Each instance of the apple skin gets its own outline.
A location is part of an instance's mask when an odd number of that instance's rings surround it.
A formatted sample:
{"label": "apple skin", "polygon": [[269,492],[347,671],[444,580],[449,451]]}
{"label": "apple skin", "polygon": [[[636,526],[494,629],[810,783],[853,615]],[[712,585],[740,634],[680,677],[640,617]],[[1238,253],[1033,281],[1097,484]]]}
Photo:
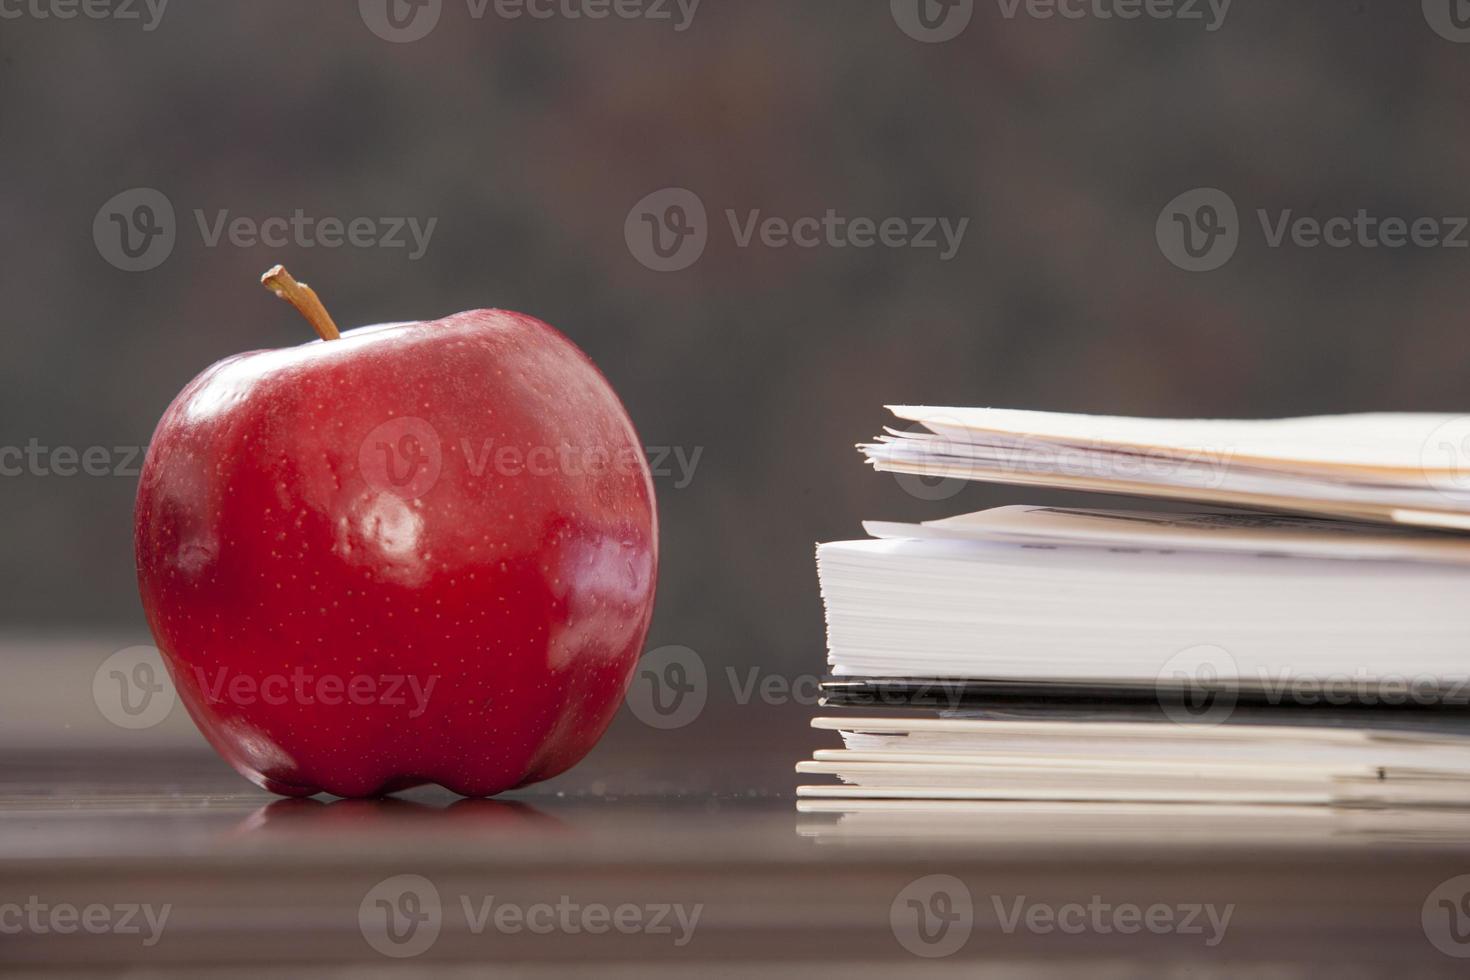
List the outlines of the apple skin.
{"label": "apple skin", "polygon": [[366,327],[294,348],[245,353],[218,362],[190,383],[163,414],[145,459],[135,509],[135,551],[142,604],[154,636],[187,711],[214,748],[249,780],[284,796],[375,796],[434,782],[465,796],[487,796],[557,775],[578,762],[602,735],[622,701],[650,625],[657,573],[657,519],[652,482],[640,441],[620,401],[594,364],[564,336],[538,319],[507,311],[478,310],[434,321]]}

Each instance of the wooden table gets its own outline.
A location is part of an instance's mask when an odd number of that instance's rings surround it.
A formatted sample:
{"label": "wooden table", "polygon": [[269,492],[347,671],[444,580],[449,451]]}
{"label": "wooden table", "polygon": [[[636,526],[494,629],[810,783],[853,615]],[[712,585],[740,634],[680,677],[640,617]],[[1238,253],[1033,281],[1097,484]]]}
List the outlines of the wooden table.
{"label": "wooden table", "polygon": [[[1082,805],[1040,814],[1014,804],[958,818],[840,819],[797,814],[790,792],[790,764],[818,741],[788,712],[765,739],[716,719],[699,734],[616,729],[606,747],[568,777],[502,801],[465,801],[428,789],[385,801],[282,801],[256,791],[203,752],[9,752],[0,764],[0,928],[37,906],[43,926],[0,935],[0,963],[12,971],[146,967],[151,977],[295,975],[304,968],[373,968],[377,975],[483,975],[494,967],[513,975],[743,976],[761,972],[888,977],[896,971],[972,976],[980,965],[1020,976],[1257,975],[1464,975],[1470,963],[1437,950],[1429,932],[1454,940],[1448,919],[1421,921],[1436,885],[1470,870],[1470,819],[1461,815],[1282,809],[1182,809],[1150,814]],[[1188,906],[1231,907],[1228,927],[1213,945],[1211,931],[1121,932],[1129,907],[1171,909],[1178,927]],[[971,919],[954,919],[938,946],[904,932],[915,896],[937,916],[955,911],[949,899],[935,900],[935,881],[953,891],[955,878],[970,895]],[[127,906],[170,909],[157,938],[111,929]],[[106,931],[61,933],[46,916],[65,906],[109,918]],[[1049,911],[1080,931],[1041,928]],[[676,911],[697,909],[693,930],[679,928]],[[389,911],[400,924],[387,939]],[[1009,923],[1017,908],[1033,919]]]}

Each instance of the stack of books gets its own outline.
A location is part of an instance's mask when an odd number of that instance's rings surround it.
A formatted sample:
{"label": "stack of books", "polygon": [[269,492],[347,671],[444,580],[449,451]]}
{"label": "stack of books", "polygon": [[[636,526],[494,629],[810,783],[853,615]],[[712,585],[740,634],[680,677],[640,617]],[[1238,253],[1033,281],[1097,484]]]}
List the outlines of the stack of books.
{"label": "stack of books", "polygon": [[893,414],[923,428],[893,429],[860,448],[874,468],[914,480],[971,480],[1149,498],[1148,509],[1011,506],[914,524],[869,522],[866,539],[820,544],[816,556],[829,638],[823,705],[845,711],[815,719],[814,728],[837,733],[843,746],[821,749],[797,771],[836,780],[798,788],[802,811],[912,810],[996,800],[1104,803],[1470,806],[1470,533],[1470,416],[1375,414],[1260,421],[1161,420],[967,408],[892,407]]}

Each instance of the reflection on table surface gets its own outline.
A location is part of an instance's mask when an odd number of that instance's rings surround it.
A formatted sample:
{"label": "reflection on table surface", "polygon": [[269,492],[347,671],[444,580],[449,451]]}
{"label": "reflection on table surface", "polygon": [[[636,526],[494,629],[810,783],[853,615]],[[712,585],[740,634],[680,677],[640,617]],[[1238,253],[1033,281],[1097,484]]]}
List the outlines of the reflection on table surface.
{"label": "reflection on table surface", "polygon": [[1458,809],[1351,808],[1306,806],[997,801],[796,800],[786,793],[620,792],[602,780],[543,789],[534,787],[496,799],[465,799],[436,788],[422,788],[384,799],[278,798],[252,787],[210,756],[193,753],[151,758],[57,757],[0,763],[0,860],[82,858],[226,859],[241,854],[256,858],[273,853],[433,855],[474,841],[478,859],[517,862],[576,856],[747,860],[821,861],[812,844],[841,843],[863,849],[872,860],[937,854],[975,857],[1024,853],[1040,859],[1063,848],[1073,857],[1143,847],[1156,854],[1180,851],[1276,850],[1283,859],[1328,848],[1382,848],[1470,854],[1470,812]]}
{"label": "reflection on table surface", "polygon": [[1172,846],[1311,848],[1381,844],[1440,845],[1455,849],[1470,847],[1470,812],[1464,809],[1339,807],[1250,804],[1215,804],[993,801],[872,801],[801,801],[798,808],[807,818],[798,825],[798,832],[820,843],[884,843],[900,847],[915,841],[954,844],[1102,848],[1136,844],[1156,848]]}
{"label": "reflection on table surface", "polygon": [[[1328,965],[1346,977],[1402,970],[1450,975],[1459,964],[1425,938],[1435,889],[1470,870],[1470,818],[1462,812],[1004,802],[924,807],[844,806],[839,813],[803,813],[785,793],[620,792],[615,779],[595,774],[494,800],[465,800],[430,788],[383,800],[276,799],[247,785],[210,755],[152,757],[37,756],[0,762],[0,900],[167,904],[171,911],[166,939],[149,948],[121,935],[28,934],[0,936],[6,961],[49,969],[127,963],[193,976],[270,966],[294,969],[352,963],[435,974],[458,964],[656,975],[661,970],[733,971],[755,957],[765,970],[880,975],[926,963],[895,939],[903,896],[933,880],[959,882],[969,897],[973,936],[939,965],[958,974],[981,963],[1024,975],[1083,968],[1098,976],[1211,971],[1310,975]],[[1008,904],[1021,901],[1056,909],[1089,902],[1121,907],[1210,903],[1233,909],[1227,936],[1210,947],[1187,935],[1041,932],[1005,925]],[[490,928],[477,913],[491,902],[538,909],[560,903],[581,907],[699,908],[691,941],[676,946],[667,934],[568,931],[549,936]],[[374,892],[404,879],[429,883],[441,921],[433,946],[407,964],[382,956],[365,940],[361,917]]]}

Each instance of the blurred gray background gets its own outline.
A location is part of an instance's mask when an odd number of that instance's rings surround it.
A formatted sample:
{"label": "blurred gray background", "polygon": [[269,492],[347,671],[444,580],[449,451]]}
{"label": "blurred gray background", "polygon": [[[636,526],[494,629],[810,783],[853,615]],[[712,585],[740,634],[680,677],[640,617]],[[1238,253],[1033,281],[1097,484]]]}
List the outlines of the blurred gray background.
{"label": "blurred gray background", "polygon": [[[603,367],[649,446],[679,448],[697,467],[658,478],[663,576],[650,644],[693,647],[712,668],[820,674],[824,656],[812,543],[859,535],[862,518],[924,519],[1019,499],[1015,490],[971,487],[944,501],[923,500],[863,466],[852,446],[885,424],[884,402],[987,405],[1149,415],[1259,416],[1372,409],[1452,411],[1470,408],[1470,337],[1463,314],[1470,248],[1446,246],[1271,246],[1255,215],[1445,218],[1470,214],[1469,34],[1442,3],[1237,0],[1225,11],[1179,0],[1173,16],[1101,17],[1129,9],[1128,0],[1089,0],[1082,17],[1036,16],[1051,7],[979,0],[956,36],[923,42],[908,0],[734,0],[628,5],[641,16],[570,17],[598,0],[538,0],[547,18],[505,16],[520,6],[443,0],[427,35],[403,43],[375,1],[186,3],[62,19],[66,0],[4,0],[0,24],[0,245],[6,348],[0,359],[0,446],[106,447],[109,475],[6,474],[0,622],[11,635],[85,638],[35,650],[76,650],[79,684],[107,652],[147,637],[132,576],[131,511],[135,480],[123,447],[144,446],[165,404],[198,371],[231,352],[307,341],[306,325],[256,281],[277,260],[318,289],[343,327],[500,305],[556,324]],[[958,252],[946,262],[935,248],[739,245],[725,214],[969,220]],[[219,212],[257,222],[301,211],[310,218],[438,220],[422,257],[407,248],[209,243]],[[1214,271],[1184,272],[1165,257],[1155,225],[1170,200],[1200,186],[1222,190],[1239,209],[1238,249]],[[635,203],[671,186],[692,191],[707,210],[707,248],[687,269],[664,273],[644,266],[624,233]],[[109,200],[136,187],[158,190],[176,212],[174,248],[148,271],[123,271],[98,244]],[[47,651],[10,684],[11,721],[64,667]]]}

